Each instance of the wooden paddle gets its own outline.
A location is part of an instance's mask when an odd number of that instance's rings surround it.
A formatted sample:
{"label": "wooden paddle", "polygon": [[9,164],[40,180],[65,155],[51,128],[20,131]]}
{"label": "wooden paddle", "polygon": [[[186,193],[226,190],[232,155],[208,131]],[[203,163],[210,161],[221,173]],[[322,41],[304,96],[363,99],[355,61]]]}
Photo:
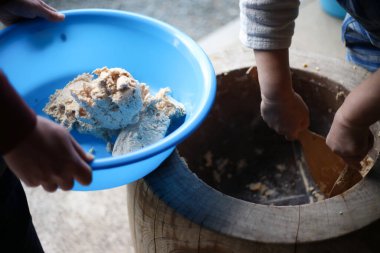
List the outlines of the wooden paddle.
{"label": "wooden paddle", "polygon": [[340,194],[354,185],[362,179],[362,175],[356,170],[349,167],[339,156],[332,152],[330,148],[326,145],[325,138],[309,130],[304,130],[299,135],[298,139],[302,146],[305,159],[311,174],[314,180],[326,197],[331,197]]}

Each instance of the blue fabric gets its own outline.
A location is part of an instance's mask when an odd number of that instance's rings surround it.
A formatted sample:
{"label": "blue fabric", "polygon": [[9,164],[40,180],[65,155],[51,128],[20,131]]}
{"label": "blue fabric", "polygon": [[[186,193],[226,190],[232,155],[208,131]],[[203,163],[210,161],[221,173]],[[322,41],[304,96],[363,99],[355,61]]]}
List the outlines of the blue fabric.
{"label": "blue fabric", "polygon": [[377,70],[380,66],[380,40],[379,40],[371,34],[358,22],[349,14],[347,14],[343,22],[342,29],[342,39],[346,45],[347,51],[346,57],[348,61],[352,62],[372,72]]}
{"label": "blue fabric", "polygon": [[373,37],[377,38],[377,40],[380,40],[380,0],[337,0],[340,5],[358,22],[362,25],[367,32]]}
{"label": "blue fabric", "polygon": [[380,68],[380,1],[376,0],[337,0],[339,3],[348,13],[343,21],[342,30],[342,37],[347,49],[347,54],[346,56],[347,60],[363,67],[372,72]]}

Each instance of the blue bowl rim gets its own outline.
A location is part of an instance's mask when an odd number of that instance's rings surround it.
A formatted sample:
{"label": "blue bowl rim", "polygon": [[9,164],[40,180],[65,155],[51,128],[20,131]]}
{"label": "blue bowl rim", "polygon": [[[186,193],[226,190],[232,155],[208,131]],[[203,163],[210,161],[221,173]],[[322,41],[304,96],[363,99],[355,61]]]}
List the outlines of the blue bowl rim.
{"label": "blue bowl rim", "polygon": [[[214,101],[216,93],[216,78],[214,69],[208,57],[201,47],[190,37],[176,28],[162,21],[143,15],[132,12],[108,9],[97,9],[80,9],[61,11],[65,15],[67,19],[78,16],[120,17],[121,18],[125,17],[147,23],[146,24],[161,30],[177,39],[186,46],[189,51],[198,61],[202,70],[203,81],[206,87],[205,91],[209,93],[203,93],[204,98],[199,106],[203,110],[198,110],[178,128],[170,134],[161,140],[140,150],[135,151],[121,156],[101,158],[95,158],[91,164],[92,170],[107,169],[113,169],[113,168],[127,165],[141,161],[156,155],[164,151],[177,145],[197,129],[206,117]],[[39,19],[23,22],[10,26],[0,31],[0,37],[16,28],[24,23],[43,22],[47,21]]]}

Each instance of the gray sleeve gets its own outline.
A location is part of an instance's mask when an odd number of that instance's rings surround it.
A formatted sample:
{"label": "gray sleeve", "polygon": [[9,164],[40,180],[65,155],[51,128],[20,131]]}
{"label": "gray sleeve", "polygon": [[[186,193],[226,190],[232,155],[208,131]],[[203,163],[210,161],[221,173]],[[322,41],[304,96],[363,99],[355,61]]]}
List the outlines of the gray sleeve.
{"label": "gray sleeve", "polygon": [[299,0],[240,0],[240,39],[244,45],[250,48],[266,50],[290,48],[291,40],[294,30],[295,22],[294,22],[298,14]]}

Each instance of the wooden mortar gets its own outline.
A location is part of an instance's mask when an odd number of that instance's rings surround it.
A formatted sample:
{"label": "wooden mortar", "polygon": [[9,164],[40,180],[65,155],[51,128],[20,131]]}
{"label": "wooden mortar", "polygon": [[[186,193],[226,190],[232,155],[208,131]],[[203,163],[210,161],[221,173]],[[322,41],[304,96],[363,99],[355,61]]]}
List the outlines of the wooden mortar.
{"label": "wooden mortar", "polygon": [[[295,198],[296,202],[271,204],[253,203],[233,196],[237,189],[223,188],[224,193],[216,189],[220,184],[212,185],[212,180],[206,184],[207,178],[200,168],[191,168],[207,149],[220,150],[224,145],[223,140],[233,133],[225,132],[231,124],[238,124],[243,129],[248,118],[252,117],[253,125],[260,121],[259,108],[260,97],[257,83],[248,83],[245,72],[248,67],[255,64],[250,51],[239,49],[219,53],[211,57],[218,76],[218,96],[212,113],[196,133],[179,146],[180,154],[176,151],[156,170],[143,179],[128,185],[128,202],[130,226],[134,237],[136,252],[181,253],[201,252],[206,253],[213,252],[217,253],[234,252],[238,253],[253,252],[380,252],[380,177],[380,166],[377,158],[380,147],[377,137],[371,155],[376,162],[370,173],[356,185],[342,194],[329,199],[313,202],[313,199]],[[291,52],[291,63],[295,88],[304,98],[311,110],[311,124],[311,129],[325,136],[330,126],[334,113],[343,101],[344,95],[368,75],[366,71],[334,59]],[[372,127],[376,137],[380,128],[378,124]],[[231,152],[235,151],[236,147],[231,146]],[[181,156],[188,160],[188,165]],[[244,149],[244,135],[242,141]]]}

